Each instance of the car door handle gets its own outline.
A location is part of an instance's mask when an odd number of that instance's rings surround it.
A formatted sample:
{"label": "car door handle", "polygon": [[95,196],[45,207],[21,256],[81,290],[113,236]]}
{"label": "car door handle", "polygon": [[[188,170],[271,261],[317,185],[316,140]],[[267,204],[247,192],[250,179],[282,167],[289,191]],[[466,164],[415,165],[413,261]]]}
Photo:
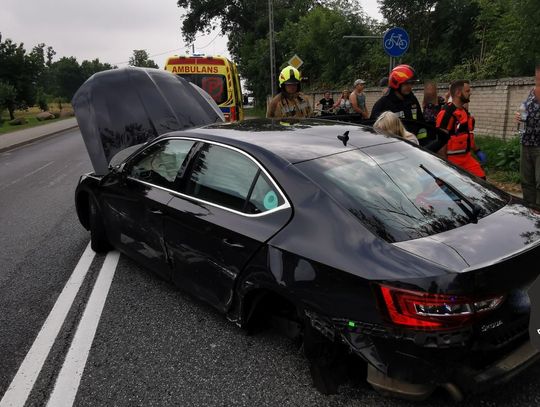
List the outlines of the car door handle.
{"label": "car door handle", "polygon": [[162,210],[161,210],[157,208],[150,208],[149,211],[150,213],[158,215],[162,215],[163,214]]}
{"label": "car door handle", "polygon": [[226,238],[222,239],[223,244],[224,244],[230,247],[239,248],[245,248],[245,246],[239,243],[235,243],[230,241]]}

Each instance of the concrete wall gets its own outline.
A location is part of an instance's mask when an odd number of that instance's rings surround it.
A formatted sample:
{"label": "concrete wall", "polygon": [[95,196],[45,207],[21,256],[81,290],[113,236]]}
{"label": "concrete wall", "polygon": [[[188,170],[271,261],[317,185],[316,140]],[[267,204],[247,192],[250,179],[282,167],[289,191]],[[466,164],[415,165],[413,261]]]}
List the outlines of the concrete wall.
{"label": "concrete wall", "polygon": [[[469,109],[476,119],[476,134],[506,138],[516,136],[517,127],[513,117],[520,104],[527,97],[528,93],[535,83],[535,77],[523,77],[519,78],[506,78],[495,80],[478,81],[472,82],[472,94]],[[382,94],[382,88],[366,88],[365,92],[367,106],[369,110]],[[323,92],[307,92],[314,104],[323,97]],[[439,95],[444,96],[448,89],[449,83],[438,83]],[[423,94],[423,86],[413,88],[418,99],[422,104]],[[336,90],[331,93],[335,101],[340,97],[341,91]]]}

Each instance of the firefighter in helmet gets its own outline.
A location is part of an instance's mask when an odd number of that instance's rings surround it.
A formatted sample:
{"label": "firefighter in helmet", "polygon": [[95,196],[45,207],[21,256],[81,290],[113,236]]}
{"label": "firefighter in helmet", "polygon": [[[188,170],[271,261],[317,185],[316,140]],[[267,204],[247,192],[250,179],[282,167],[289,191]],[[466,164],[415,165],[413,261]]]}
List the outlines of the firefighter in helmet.
{"label": "firefighter in helmet", "polygon": [[[419,132],[423,127],[424,118],[422,113],[420,104],[412,91],[412,84],[417,82],[414,69],[410,65],[401,64],[392,69],[388,78],[388,91],[374,104],[370,118],[374,120],[378,118],[383,112],[388,111],[394,112],[400,119],[406,119],[404,123],[407,130],[415,134],[418,138],[421,145],[424,145],[427,140],[423,140],[425,132]],[[410,123],[409,120],[415,120],[422,123]]]}
{"label": "firefighter in helmet", "polygon": [[301,79],[300,72],[295,68],[291,66],[287,66],[279,73],[279,84],[280,90],[278,94],[274,96],[268,106],[267,113],[268,118],[303,117],[307,117],[311,116],[312,112],[311,104],[308,98],[304,94],[300,93],[300,85]]}

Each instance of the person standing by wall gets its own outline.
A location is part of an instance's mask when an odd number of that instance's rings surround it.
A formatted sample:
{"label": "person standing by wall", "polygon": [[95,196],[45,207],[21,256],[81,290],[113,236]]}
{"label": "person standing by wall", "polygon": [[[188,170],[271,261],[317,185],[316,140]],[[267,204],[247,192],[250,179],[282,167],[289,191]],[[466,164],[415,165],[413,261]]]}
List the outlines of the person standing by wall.
{"label": "person standing by wall", "polygon": [[316,107],[321,107],[321,115],[325,115],[329,114],[332,109],[334,105],[334,101],[332,97],[331,98],[331,93],[327,91],[327,92],[324,93],[324,97],[321,99],[319,101],[316,105]]}
{"label": "person standing by wall", "polygon": [[436,118],[441,109],[445,103],[445,99],[437,94],[437,84],[431,81],[427,81],[424,86],[424,96],[423,100],[422,105],[423,114],[425,122],[429,124],[435,125]]}
{"label": "person standing by wall", "polygon": [[[399,65],[392,69],[388,79],[388,92],[381,97],[374,105],[371,114],[371,119],[376,119],[385,111],[395,112],[400,119],[407,119],[404,123],[406,129],[416,135],[418,134],[424,120],[420,104],[412,91],[412,84],[416,82],[416,75],[414,69],[408,65]],[[411,123],[412,120],[418,121],[422,123]],[[424,145],[421,139],[419,144]]]}
{"label": "person standing by wall", "polygon": [[369,118],[368,111],[366,105],[366,97],[363,91],[365,87],[365,81],[361,79],[357,79],[354,83],[354,88],[352,93],[350,94],[349,99],[353,112],[357,113],[361,115],[363,119]]}
{"label": "person standing by wall", "polygon": [[437,84],[431,81],[427,81],[424,86],[424,95],[422,105],[423,114],[425,123],[433,127],[427,126],[427,137],[431,140],[436,139],[436,131],[435,126],[436,118],[441,109],[445,103],[445,99],[437,94]]}
{"label": "person standing by wall", "polygon": [[333,107],[336,112],[337,115],[341,115],[348,114],[352,113],[352,107],[349,99],[350,93],[349,89],[344,89],[340,97],[334,105]]}
{"label": "person standing by wall", "polygon": [[471,151],[473,151],[482,163],[487,162],[487,155],[477,147],[474,140],[474,119],[464,106],[469,102],[472,91],[469,81],[463,80],[459,80],[452,83],[450,87],[452,102],[443,106],[436,119],[436,127],[449,134],[449,138],[446,149],[446,152],[448,160],[472,174],[485,179],[485,173],[479,163],[472,156]]}
{"label": "person standing by wall", "polygon": [[521,144],[521,156],[520,163],[521,183],[523,194],[523,199],[527,202],[539,208],[540,208],[540,63],[537,63],[535,71],[535,86],[530,92],[524,104],[524,116],[522,119],[520,112],[516,112],[516,120],[520,121],[524,119],[524,129],[520,136]]}
{"label": "person standing by wall", "polygon": [[292,66],[288,66],[280,72],[279,79],[280,92],[272,99],[268,106],[267,113],[267,118],[301,117],[309,117],[312,113],[311,105],[308,99],[304,94],[300,93],[300,87],[301,77],[299,71]]}

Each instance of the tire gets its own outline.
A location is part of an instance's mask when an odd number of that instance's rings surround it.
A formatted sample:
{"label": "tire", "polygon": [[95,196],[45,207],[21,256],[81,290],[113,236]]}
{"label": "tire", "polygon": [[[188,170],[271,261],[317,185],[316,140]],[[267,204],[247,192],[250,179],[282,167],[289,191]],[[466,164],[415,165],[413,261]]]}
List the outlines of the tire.
{"label": "tire", "polygon": [[342,347],[326,338],[321,333],[311,326],[310,322],[306,320],[304,325],[303,336],[303,347],[304,355],[308,361],[310,371],[314,387],[321,393],[325,395],[337,394],[339,386],[347,381],[347,354]]}
{"label": "tire", "polygon": [[95,199],[89,197],[89,220],[91,239],[91,248],[97,253],[105,253],[113,249],[112,245],[110,243],[107,238],[104,223],[103,225],[103,220],[99,212]]}

